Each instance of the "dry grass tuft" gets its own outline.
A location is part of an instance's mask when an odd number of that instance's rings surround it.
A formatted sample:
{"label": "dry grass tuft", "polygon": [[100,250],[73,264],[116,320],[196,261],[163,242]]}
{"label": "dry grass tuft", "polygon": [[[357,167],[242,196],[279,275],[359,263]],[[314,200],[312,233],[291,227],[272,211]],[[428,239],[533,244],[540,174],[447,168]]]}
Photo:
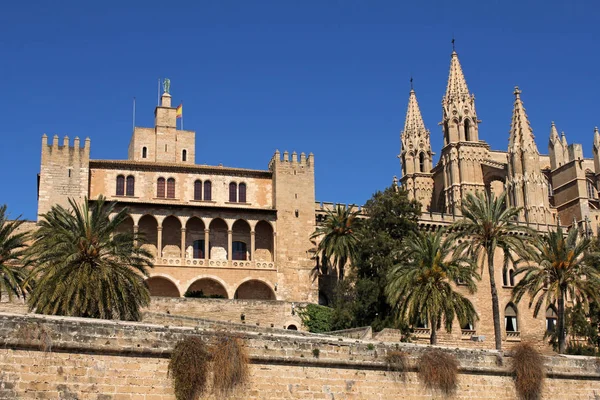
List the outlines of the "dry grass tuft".
{"label": "dry grass tuft", "polygon": [[400,377],[403,381],[405,377],[404,373],[408,367],[408,359],[407,354],[401,351],[391,351],[386,354],[385,359],[388,369],[388,371],[392,372],[397,373],[397,377]]}
{"label": "dry grass tuft", "polygon": [[213,357],[213,387],[215,392],[223,397],[229,395],[231,392],[247,383],[248,377],[248,366],[249,358],[246,350],[240,338],[225,336],[221,336],[216,339],[216,342],[212,349]]}
{"label": "dry grass tuft", "polygon": [[206,389],[207,384],[208,368],[210,358],[205,343],[199,338],[190,336],[177,343],[172,353],[168,368],[169,373],[173,379],[175,395],[177,400],[196,400]]}
{"label": "dry grass tuft", "polygon": [[544,375],[543,357],[533,346],[527,343],[521,343],[513,349],[514,351],[512,362],[512,371],[515,382],[515,386],[517,393],[522,400],[537,400],[541,398],[541,394]]}
{"label": "dry grass tuft", "polygon": [[450,395],[455,392],[457,386],[458,376],[458,362],[454,356],[439,350],[429,350],[422,354],[418,362],[418,374],[420,379],[427,388],[441,390],[445,395]]}

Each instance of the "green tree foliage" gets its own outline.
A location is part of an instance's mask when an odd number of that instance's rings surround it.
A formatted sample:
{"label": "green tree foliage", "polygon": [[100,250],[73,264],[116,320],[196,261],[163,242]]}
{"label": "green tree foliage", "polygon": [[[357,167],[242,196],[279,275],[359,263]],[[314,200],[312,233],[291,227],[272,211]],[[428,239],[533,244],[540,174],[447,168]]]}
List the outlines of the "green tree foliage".
{"label": "green tree foliage", "polygon": [[140,318],[140,307],[147,306],[150,301],[149,292],[144,282],[148,268],[152,266],[151,255],[137,244],[141,239],[132,233],[119,230],[119,226],[128,218],[126,209],[116,212],[113,204],[106,203],[101,197],[92,204],[87,198],[81,206],[70,199],[70,210],[58,205],[42,216],[38,229],[34,235],[34,243],[30,246],[28,260],[34,267],[28,280],[36,281],[29,298],[29,307],[39,313],[109,319],[136,320]]}
{"label": "green tree foliage", "polygon": [[14,221],[8,221],[7,206],[0,206],[0,296],[5,295],[11,300],[16,296],[20,298],[25,296],[27,289],[25,282],[26,274],[24,268],[18,265],[23,257],[25,247],[26,233],[18,231],[24,221],[20,220],[18,216]]}
{"label": "green tree foliage", "polygon": [[474,322],[477,316],[474,306],[468,299],[456,290],[454,284],[462,283],[471,294],[477,290],[475,279],[479,277],[476,271],[476,264],[462,253],[455,253],[452,240],[444,240],[445,232],[440,229],[435,233],[419,232],[410,234],[405,240],[399,263],[392,268],[389,272],[386,294],[398,318],[406,323],[414,325],[421,321],[429,321],[431,330],[430,343],[437,344],[437,331],[443,322],[447,331],[451,332],[455,317],[457,317],[461,325]]}
{"label": "green tree foliage", "polygon": [[310,239],[321,238],[317,248],[318,255],[319,253],[324,264],[330,265],[336,268],[338,272],[338,276],[340,281],[344,280],[345,271],[345,267],[348,262],[353,263],[356,258],[358,241],[356,231],[359,226],[358,211],[352,211],[348,208],[338,205],[334,211],[328,210],[322,225],[318,227],[312,235]]}
{"label": "green tree foliage", "polygon": [[498,297],[494,271],[494,255],[497,250],[501,251],[504,257],[505,268],[513,259],[512,252],[522,256],[529,250],[528,243],[533,232],[525,226],[515,224],[521,209],[507,206],[504,192],[498,197],[478,192],[475,196],[470,192],[463,201],[461,206],[463,218],[455,223],[452,228],[457,233],[452,236],[451,240],[463,240],[457,248],[458,253],[463,253],[475,260],[484,259],[487,263],[491,290],[492,308],[496,349],[501,351],[502,343],[502,335]]}
{"label": "green tree foliage", "polygon": [[409,232],[416,230],[418,217],[420,216],[420,204],[415,201],[409,201],[406,192],[399,188],[392,186],[382,192],[378,191],[366,203],[364,209],[368,218],[364,219],[356,233],[358,237],[357,256],[353,266],[352,274],[346,282],[341,282],[336,289],[333,305],[332,330],[371,325],[377,331],[387,327],[405,329],[405,325],[400,325],[392,316],[391,309],[384,292],[387,282],[388,271],[396,264],[402,241]]}
{"label": "green tree foliage", "polygon": [[333,310],[331,308],[314,304],[307,304],[306,306],[297,308],[298,314],[304,326],[312,333],[320,333],[332,331],[331,326]]}
{"label": "green tree foliage", "polygon": [[578,229],[571,229],[566,236],[559,225],[556,230],[537,238],[534,242],[535,249],[527,260],[531,262],[515,271],[515,276],[523,275],[513,291],[515,301],[519,302],[526,293],[530,298],[529,307],[533,307],[533,313],[536,318],[541,309],[544,313],[548,306],[557,304],[558,322],[557,326],[558,346],[559,353],[564,353],[566,349],[565,320],[565,304],[567,293],[576,304],[587,306],[590,299],[597,303],[600,298],[600,272],[599,265],[600,253],[591,252],[592,239],[580,236]]}

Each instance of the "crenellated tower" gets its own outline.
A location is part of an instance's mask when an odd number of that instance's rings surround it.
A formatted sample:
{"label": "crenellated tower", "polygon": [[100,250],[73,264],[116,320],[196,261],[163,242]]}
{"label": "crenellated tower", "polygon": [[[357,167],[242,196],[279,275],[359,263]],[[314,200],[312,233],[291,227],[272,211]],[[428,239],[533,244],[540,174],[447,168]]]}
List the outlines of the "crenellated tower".
{"label": "crenellated tower", "polygon": [[401,133],[401,150],[400,154],[402,171],[403,172],[401,180],[402,186],[407,190],[409,198],[418,200],[421,204],[424,211],[430,209],[433,190],[432,160],[433,154],[431,150],[430,137],[430,133],[426,128],[419,107],[414,89],[411,88],[405,122],[404,129]]}
{"label": "crenellated tower", "polygon": [[551,223],[549,209],[547,182],[540,168],[539,152],[535,142],[533,132],[520,96],[521,92],[517,86],[514,92],[515,97],[508,148],[508,174],[506,182],[510,204],[523,209],[520,218],[529,223],[535,223],[546,224]]}
{"label": "crenellated tower", "polygon": [[489,151],[489,145],[479,141],[479,122],[476,112],[474,95],[470,93],[456,51],[452,51],[450,69],[446,92],[442,100],[442,127],[444,138],[444,143],[439,164],[443,174],[443,190],[437,194],[436,205],[436,211],[459,213],[462,199],[467,193],[485,189],[481,162],[486,159]]}

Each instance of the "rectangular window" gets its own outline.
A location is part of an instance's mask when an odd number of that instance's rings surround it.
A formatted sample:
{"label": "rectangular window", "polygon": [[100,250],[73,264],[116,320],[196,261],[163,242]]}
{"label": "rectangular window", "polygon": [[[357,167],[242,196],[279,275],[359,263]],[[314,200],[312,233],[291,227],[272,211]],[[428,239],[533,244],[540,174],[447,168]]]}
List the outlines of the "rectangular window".
{"label": "rectangular window", "polygon": [[119,196],[123,196],[124,194],[125,180],[124,176],[120,175],[117,177],[116,186],[116,195]]}
{"label": "rectangular window", "polygon": [[167,181],[167,198],[174,199],[175,197],[175,179],[173,178],[169,178]]}
{"label": "rectangular window", "polygon": [[126,195],[129,196],[134,196],[135,186],[135,178],[131,175],[127,177],[126,182]]}
{"label": "rectangular window", "polygon": [[246,203],[246,184],[244,183],[240,183],[238,189],[239,187],[239,202],[242,203]]}

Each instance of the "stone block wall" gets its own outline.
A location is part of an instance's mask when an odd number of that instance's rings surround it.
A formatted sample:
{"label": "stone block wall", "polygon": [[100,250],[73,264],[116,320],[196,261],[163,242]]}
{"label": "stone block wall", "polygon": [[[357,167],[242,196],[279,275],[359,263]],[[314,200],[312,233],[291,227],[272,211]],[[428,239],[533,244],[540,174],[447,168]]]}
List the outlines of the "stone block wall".
{"label": "stone block wall", "polygon": [[[210,343],[216,331],[181,327],[169,328],[154,325],[58,317],[0,315],[0,397],[7,399],[61,398],[66,399],[174,399],[171,383],[167,370],[170,352],[176,342],[187,335],[197,335]],[[251,357],[249,384],[232,395],[234,399],[429,399],[445,397],[424,387],[416,373],[417,359],[429,347],[413,345],[388,346],[338,337],[289,335],[265,332],[230,332],[241,337]],[[509,371],[511,357],[504,357],[504,365],[498,365],[497,353],[492,351],[445,349],[456,357],[460,365],[457,390],[453,399],[516,399],[513,381]],[[542,393],[542,399],[593,399],[600,391],[600,375],[596,361],[587,357],[545,357],[545,366],[547,374]],[[400,349],[408,355],[408,367],[404,373],[390,372],[384,360],[387,352]],[[203,398],[217,398],[210,393]]]}

